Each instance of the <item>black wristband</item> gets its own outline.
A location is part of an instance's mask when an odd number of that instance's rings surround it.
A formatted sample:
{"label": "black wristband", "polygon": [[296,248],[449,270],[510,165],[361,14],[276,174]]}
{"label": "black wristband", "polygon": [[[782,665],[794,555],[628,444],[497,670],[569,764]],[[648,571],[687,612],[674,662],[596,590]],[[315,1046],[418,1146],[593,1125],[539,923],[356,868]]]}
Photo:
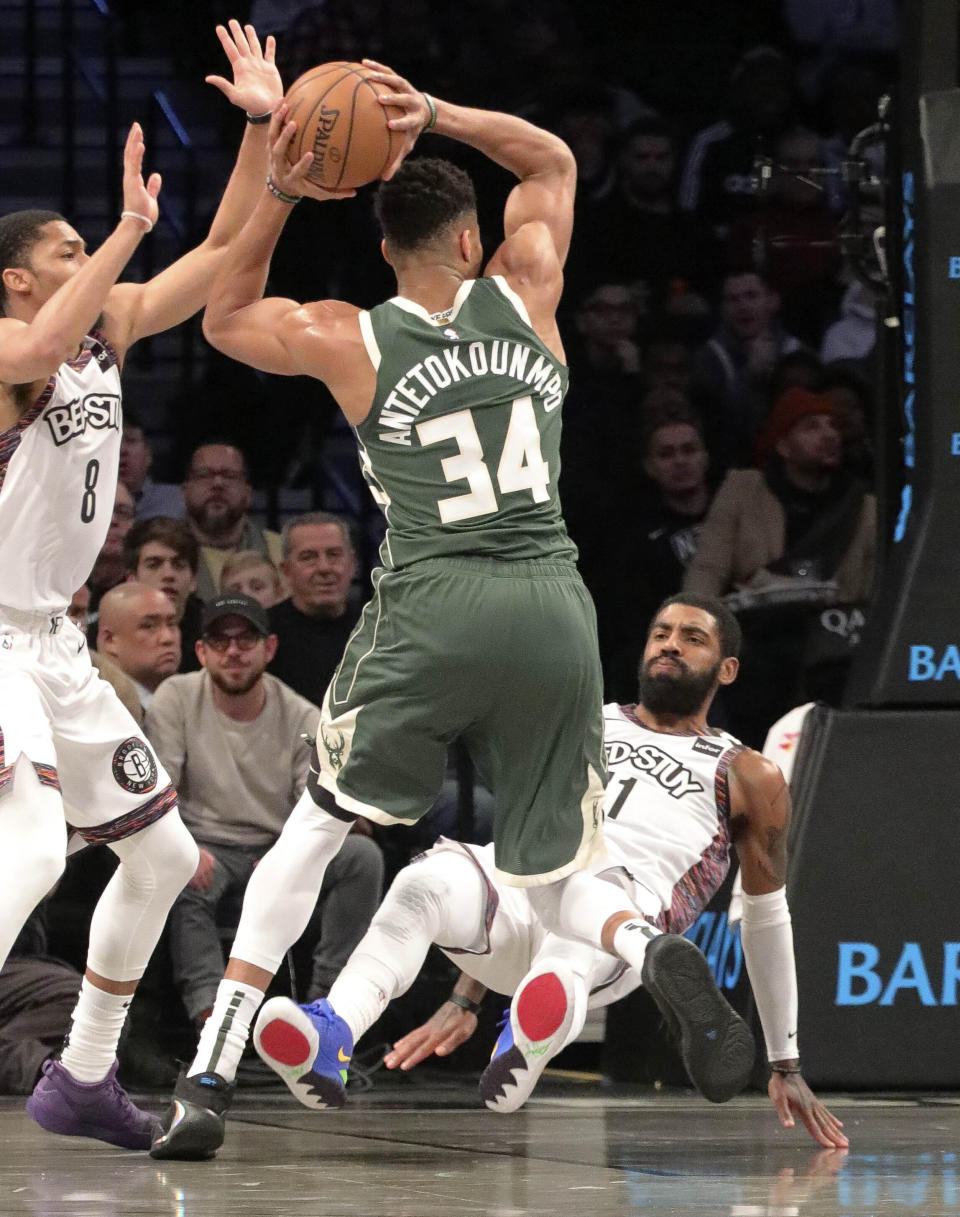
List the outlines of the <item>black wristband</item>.
{"label": "black wristband", "polygon": [[771,1071],[783,1076],[798,1075],[802,1073],[801,1064],[798,1062],[785,1065],[771,1064]]}
{"label": "black wristband", "polygon": [[454,992],[450,994],[448,1000],[462,1009],[477,1015],[481,1008],[481,1002],[474,1001],[462,994]]}
{"label": "black wristband", "polygon": [[260,115],[251,115],[250,113],[246,113],[245,117],[247,122],[252,125],[268,124],[272,116],[273,111],[269,111]]}

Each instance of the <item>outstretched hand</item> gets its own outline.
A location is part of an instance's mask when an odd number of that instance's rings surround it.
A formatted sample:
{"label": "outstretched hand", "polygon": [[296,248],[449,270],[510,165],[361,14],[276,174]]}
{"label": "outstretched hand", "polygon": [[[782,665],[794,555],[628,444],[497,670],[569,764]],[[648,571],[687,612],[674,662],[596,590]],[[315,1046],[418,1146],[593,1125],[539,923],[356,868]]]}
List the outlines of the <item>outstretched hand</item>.
{"label": "outstretched hand", "polygon": [[356,189],[328,190],[308,180],[307,176],[314,159],[313,153],[309,150],[293,165],[288,158],[288,149],[298,126],[293,120],[287,121],[290,106],[285,102],[281,102],[274,111],[269,128],[270,164],[270,177],[275,187],[287,194],[295,196],[305,196],[320,201],[356,196]]}
{"label": "outstretched hand", "polygon": [[447,1000],[428,1021],[395,1042],[392,1051],[385,1055],[384,1064],[391,1069],[400,1068],[402,1072],[409,1070],[431,1055],[447,1056],[474,1034],[478,1023],[477,1015]]}
{"label": "outstretched hand", "polygon": [[391,68],[371,59],[362,60],[365,67],[374,69],[368,78],[383,89],[378,94],[378,101],[385,107],[396,107],[403,111],[401,115],[388,118],[388,127],[400,136],[400,150],[382,175],[383,180],[390,180],[413,147],[420,134],[430,120],[431,112],[423,93],[416,89],[404,78],[395,73]]}
{"label": "outstretched hand", "polygon": [[143,132],[139,123],[134,122],[131,127],[124,147],[123,164],[123,210],[136,213],[154,226],[158,218],[159,210],[157,199],[161,186],[161,177],[159,173],[152,173],[145,184],[142,175],[142,167],[145,148]]}
{"label": "outstretched hand", "polygon": [[234,104],[249,114],[262,115],[272,111],[284,93],[281,77],[275,65],[275,41],[272,35],[267,37],[265,53],[262,49],[254,27],[248,24],[243,28],[236,19],[229,19],[229,30],[220,24],[215,29],[232,68],[233,82],[219,75],[205,76],[206,82],[215,86]]}
{"label": "outstretched hand", "polygon": [[850,1143],[842,1131],[843,1125],[816,1097],[800,1074],[780,1074],[775,1072],[771,1076],[768,1086],[768,1094],[776,1110],[781,1123],[786,1128],[793,1128],[795,1124],[795,1114],[799,1116],[813,1139],[826,1148],[846,1148]]}

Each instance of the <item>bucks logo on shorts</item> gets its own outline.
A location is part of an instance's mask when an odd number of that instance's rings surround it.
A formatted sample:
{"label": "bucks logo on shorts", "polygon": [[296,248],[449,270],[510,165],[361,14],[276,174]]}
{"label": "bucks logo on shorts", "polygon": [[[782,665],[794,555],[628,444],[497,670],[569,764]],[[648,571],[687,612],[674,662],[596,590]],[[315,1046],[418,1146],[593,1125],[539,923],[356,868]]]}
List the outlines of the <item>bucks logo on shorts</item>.
{"label": "bucks logo on shorts", "polygon": [[137,737],[130,737],[117,747],[112,760],[112,772],[119,785],[131,794],[140,794],[148,792],[153,789],[157,782],[158,774],[157,767],[151,752],[143,740]]}
{"label": "bucks logo on shorts", "polygon": [[338,771],[343,765],[343,754],[346,742],[343,734],[338,730],[330,736],[321,723],[321,739],[328,756],[331,768]]}

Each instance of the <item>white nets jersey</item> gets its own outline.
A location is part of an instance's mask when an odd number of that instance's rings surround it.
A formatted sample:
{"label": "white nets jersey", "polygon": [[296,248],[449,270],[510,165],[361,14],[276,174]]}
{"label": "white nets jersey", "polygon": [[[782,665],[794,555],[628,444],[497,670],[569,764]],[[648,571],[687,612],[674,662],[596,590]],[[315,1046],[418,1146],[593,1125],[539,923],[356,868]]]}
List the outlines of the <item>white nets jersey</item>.
{"label": "white nets jersey", "polygon": [[610,774],[605,800],[605,835],[609,856],[625,868],[638,883],[654,893],[662,911],[653,919],[666,932],[681,933],[693,923],[723,882],[729,868],[730,832],[727,775],[730,763],[745,746],[729,734],[673,735],[657,732],[641,724],[632,708],[609,704],[604,707],[604,743]]}
{"label": "white nets jersey", "polygon": [[0,435],[0,604],[20,610],[62,614],[76,589],[88,578],[110,525],[117,481],[121,427],[121,389],[116,353],[98,332],[87,338],[79,358],[63,363],[38,398],[16,425]]}

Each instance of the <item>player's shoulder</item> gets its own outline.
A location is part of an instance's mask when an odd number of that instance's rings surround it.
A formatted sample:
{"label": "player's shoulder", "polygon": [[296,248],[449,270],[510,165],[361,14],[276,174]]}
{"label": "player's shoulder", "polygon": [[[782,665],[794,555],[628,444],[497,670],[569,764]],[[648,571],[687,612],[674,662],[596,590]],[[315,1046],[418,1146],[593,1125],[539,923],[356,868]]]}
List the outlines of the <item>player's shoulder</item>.
{"label": "player's shoulder", "polygon": [[764,797],[769,798],[776,794],[785,783],[783,773],[776,763],[755,749],[741,746],[731,762],[730,773],[745,798],[749,801],[754,797]]}

